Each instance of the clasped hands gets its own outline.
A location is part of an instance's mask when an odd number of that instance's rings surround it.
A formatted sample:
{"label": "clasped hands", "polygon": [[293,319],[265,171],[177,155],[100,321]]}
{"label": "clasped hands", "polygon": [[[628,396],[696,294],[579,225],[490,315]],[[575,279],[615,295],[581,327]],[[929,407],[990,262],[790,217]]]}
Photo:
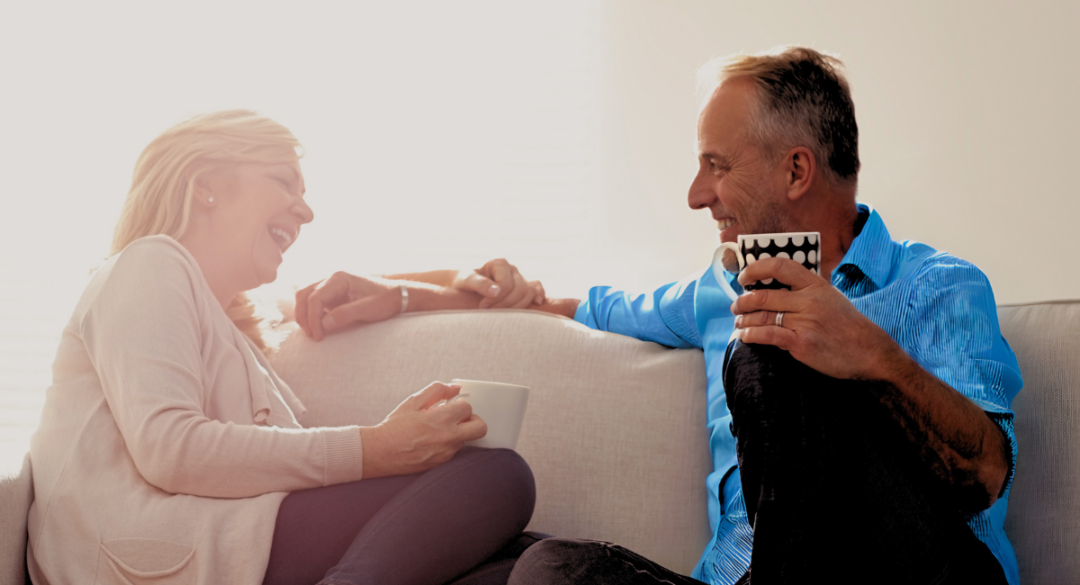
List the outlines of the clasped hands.
{"label": "clasped hands", "polygon": [[[362,277],[343,272],[337,272],[328,278],[297,291],[295,298],[295,320],[303,331],[314,340],[319,341],[327,334],[352,324],[385,320],[400,313],[403,307],[401,284],[413,289],[426,289],[433,292],[452,290],[477,294],[475,308],[524,308],[545,302],[545,291],[540,281],[527,281],[516,268],[504,259],[494,259],[475,270],[440,271],[391,277]],[[457,306],[427,306],[428,309],[461,308]],[[417,306],[410,299],[409,306]]]}
{"label": "clasped hands", "polygon": [[[538,281],[526,281],[515,267],[503,259],[496,259],[473,271],[441,271],[411,275],[403,279],[373,277],[367,278],[340,272],[296,292],[295,319],[308,336],[318,342],[327,334],[354,323],[379,321],[398,315],[403,308],[402,283],[412,290],[436,293],[452,290],[475,295],[469,302],[477,308],[523,308],[545,302],[544,289]],[[407,398],[378,425],[360,428],[363,445],[363,477],[368,478],[418,473],[448,461],[467,441],[482,438],[487,432],[486,423],[473,413],[468,401],[450,401],[461,392],[459,385],[434,382]],[[448,308],[452,307],[427,306],[426,308]]]}
{"label": "clasped hands", "polygon": [[[788,351],[797,360],[822,373],[835,378],[875,380],[886,379],[896,359],[905,359],[903,351],[888,334],[856,309],[854,305],[826,279],[808,270],[796,261],[782,258],[766,258],[749,265],[739,274],[738,281],[743,285],[772,278],[790,286],[792,290],[764,289],[749,292],[739,297],[731,306],[738,338],[744,343],[772,345]],[[783,311],[782,326],[777,326],[777,315]]]}

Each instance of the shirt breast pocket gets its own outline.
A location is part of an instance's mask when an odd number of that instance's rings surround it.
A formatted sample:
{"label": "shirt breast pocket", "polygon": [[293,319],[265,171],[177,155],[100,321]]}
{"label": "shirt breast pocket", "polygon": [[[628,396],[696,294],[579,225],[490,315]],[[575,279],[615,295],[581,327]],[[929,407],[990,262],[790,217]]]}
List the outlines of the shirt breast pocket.
{"label": "shirt breast pocket", "polygon": [[178,585],[195,583],[195,565],[191,562],[195,552],[194,547],[161,540],[141,538],[127,538],[101,541],[97,573],[95,580],[95,584],[150,585]]}

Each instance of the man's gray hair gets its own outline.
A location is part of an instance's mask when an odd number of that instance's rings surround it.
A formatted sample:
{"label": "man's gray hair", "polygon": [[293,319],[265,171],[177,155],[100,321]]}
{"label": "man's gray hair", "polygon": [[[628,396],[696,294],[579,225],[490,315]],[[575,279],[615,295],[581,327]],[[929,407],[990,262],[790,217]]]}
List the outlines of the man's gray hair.
{"label": "man's gray hair", "polygon": [[739,77],[754,79],[758,89],[758,98],[749,128],[750,137],[761,150],[766,160],[773,165],[792,148],[799,146],[807,147],[814,155],[824,178],[834,186],[852,185],[856,182],[860,164],[858,153],[858,132],[849,85],[841,70],[843,64],[839,59],[805,47],[781,47],[755,56],[742,54],[716,59],[705,65],[699,73],[699,81],[709,96],[724,80]]}

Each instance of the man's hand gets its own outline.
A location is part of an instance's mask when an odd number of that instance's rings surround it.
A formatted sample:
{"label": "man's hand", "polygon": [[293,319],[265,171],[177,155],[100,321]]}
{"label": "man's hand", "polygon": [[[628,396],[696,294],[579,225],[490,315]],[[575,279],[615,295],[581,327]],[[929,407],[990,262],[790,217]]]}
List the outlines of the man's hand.
{"label": "man's hand", "polygon": [[299,290],[296,294],[295,319],[302,330],[314,340],[319,341],[328,333],[354,322],[372,322],[384,320],[398,314],[401,308],[401,283],[379,278],[365,278],[338,271],[329,278]]}
{"label": "man's hand", "polygon": [[452,287],[477,293],[484,297],[479,304],[479,308],[528,308],[533,305],[542,305],[545,301],[545,291],[540,281],[527,281],[515,266],[510,264],[507,260],[500,258],[489,261],[469,274],[463,271],[454,279]]}
{"label": "man's hand", "polygon": [[[788,350],[795,359],[830,377],[876,381],[875,393],[920,452],[922,459],[941,480],[951,486],[959,509],[970,513],[987,508],[998,498],[1005,483],[1008,469],[1006,439],[1001,430],[978,405],[922,368],[883,330],[859,312],[850,301],[826,281],[790,259],[768,258],[751,264],[739,276],[740,285],[772,278],[790,286],[792,290],[757,290],[740,297],[731,307],[742,342],[772,345]],[[776,325],[777,313],[783,311],[782,326]]]}
{"label": "man's hand", "polygon": [[460,393],[460,386],[435,382],[407,398],[377,426],[362,428],[364,479],[422,472],[450,460],[466,441],[478,439],[487,434],[487,424],[473,413],[470,404],[463,400],[446,402]]}
{"label": "man's hand", "polygon": [[[778,258],[767,258],[747,266],[738,277],[742,285],[772,278],[790,286],[791,290],[757,290],[741,296],[733,304],[730,310],[737,316],[735,324],[743,342],[773,345],[789,351],[794,358],[820,372],[835,378],[877,380],[886,379],[881,366],[905,356],[903,350],[887,333],[858,311],[850,301],[827,281],[793,260]],[[776,325],[778,312],[783,312],[782,326]]]}

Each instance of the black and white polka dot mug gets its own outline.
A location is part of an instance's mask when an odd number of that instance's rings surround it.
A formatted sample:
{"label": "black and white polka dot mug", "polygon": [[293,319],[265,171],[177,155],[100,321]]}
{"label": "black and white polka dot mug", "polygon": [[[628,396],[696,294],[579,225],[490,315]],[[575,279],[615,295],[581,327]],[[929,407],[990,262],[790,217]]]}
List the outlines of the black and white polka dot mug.
{"label": "black and white polka dot mug", "polygon": [[[788,232],[790,233],[750,234],[738,236],[738,244],[731,242],[722,243],[716,250],[713,259],[712,268],[719,281],[720,271],[726,270],[723,260],[726,252],[731,251],[738,261],[738,272],[746,266],[764,258],[777,257],[792,259],[800,263],[809,270],[819,275],[820,236],[819,232]],[[743,288],[748,291],[760,289],[789,289],[791,287],[772,278],[747,285]]]}

